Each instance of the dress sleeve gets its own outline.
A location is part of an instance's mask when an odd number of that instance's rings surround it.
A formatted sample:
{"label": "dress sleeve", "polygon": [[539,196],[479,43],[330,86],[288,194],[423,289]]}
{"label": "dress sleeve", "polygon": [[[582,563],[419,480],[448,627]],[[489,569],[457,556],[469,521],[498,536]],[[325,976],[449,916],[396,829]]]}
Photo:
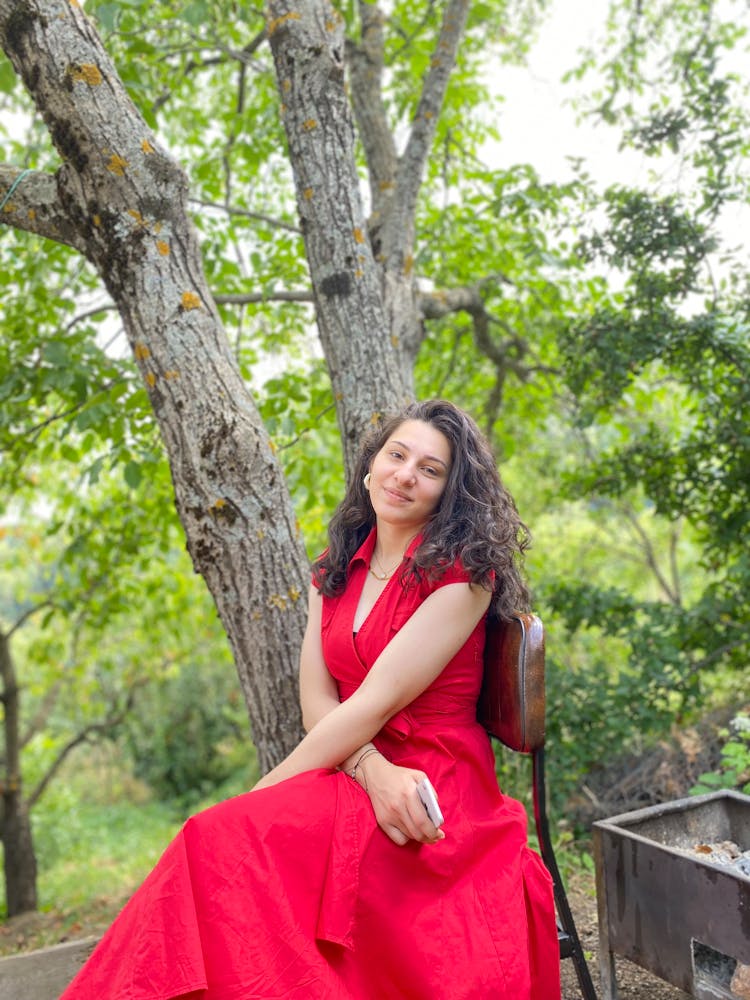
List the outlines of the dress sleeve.
{"label": "dress sleeve", "polygon": [[[311,583],[319,592],[320,586],[313,573],[311,573]],[[328,551],[327,547],[313,560],[313,564],[318,562]]]}
{"label": "dress sleeve", "polygon": [[[471,582],[471,576],[459,557],[455,561],[438,579],[428,580],[424,581],[422,597],[425,598],[440,588],[450,584]],[[492,573],[492,582],[494,585],[495,575],[494,570]]]}
{"label": "dress sleeve", "polygon": [[437,579],[431,579],[427,578],[423,579],[420,590],[422,600],[439,589],[447,585],[455,583],[464,583],[470,581],[470,575],[461,562],[460,558],[457,558],[455,562],[445,570],[445,572]]}

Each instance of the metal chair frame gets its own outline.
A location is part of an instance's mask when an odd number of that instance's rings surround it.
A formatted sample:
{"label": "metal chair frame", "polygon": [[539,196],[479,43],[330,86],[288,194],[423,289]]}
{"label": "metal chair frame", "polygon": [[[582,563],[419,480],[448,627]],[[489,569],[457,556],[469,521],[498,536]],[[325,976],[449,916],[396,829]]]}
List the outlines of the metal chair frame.
{"label": "metal chair frame", "polygon": [[560,959],[571,958],[574,964],[580,990],[584,1000],[598,1000],[574,921],[553,849],[546,806],[544,711],[545,707],[544,632],[542,622],[536,615],[517,615],[512,621],[504,623],[489,622],[484,657],[484,681],[478,707],[478,719],[492,736],[509,749],[531,756],[534,820],[541,856],[553,880],[555,905],[557,913]]}

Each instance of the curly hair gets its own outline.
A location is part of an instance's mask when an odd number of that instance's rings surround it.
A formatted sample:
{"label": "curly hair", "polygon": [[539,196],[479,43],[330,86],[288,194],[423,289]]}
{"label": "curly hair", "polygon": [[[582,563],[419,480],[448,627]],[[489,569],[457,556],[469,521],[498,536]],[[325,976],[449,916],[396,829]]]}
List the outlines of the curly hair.
{"label": "curly hair", "polygon": [[493,592],[489,614],[504,620],[529,609],[530,595],[522,573],[522,557],[530,542],[529,532],[521,520],[512,497],[502,483],[489,445],[472,418],[452,403],[439,399],[414,403],[378,426],[364,440],[351,482],[329,525],[329,546],[313,564],[313,577],[320,591],[327,596],[337,596],[345,588],[349,562],[375,523],[375,514],[363,481],[375,456],[405,421],[416,420],[430,424],[447,438],[451,451],[451,462],[446,486],[437,508],[424,530],[422,540],[402,573],[402,583],[409,577],[437,579],[459,558],[473,582]]}

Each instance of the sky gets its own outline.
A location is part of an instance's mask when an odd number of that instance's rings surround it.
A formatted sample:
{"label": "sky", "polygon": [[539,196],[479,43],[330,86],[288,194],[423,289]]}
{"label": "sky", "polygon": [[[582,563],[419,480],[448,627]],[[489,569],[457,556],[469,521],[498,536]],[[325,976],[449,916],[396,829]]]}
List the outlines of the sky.
{"label": "sky", "polygon": [[[529,52],[526,65],[521,67],[498,67],[493,74],[495,85],[505,99],[499,122],[502,141],[487,148],[489,162],[500,169],[520,163],[532,163],[544,182],[563,182],[572,178],[572,170],[567,157],[584,157],[587,172],[595,179],[600,190],[613,183],[650,185],[654,172],[658,168],[667,190],[674,190],[673,183],[681,172],[679,158],[666,158],[656,161],[633,149],[618,150],[620,133],[618,128],[581,118],[573,106],[574,99],[586,94],[595,84],[594,74],[587,74],[583,81],[562,82],[563,75],[577,65],[581,48],[601,49],[608,6],[607,0],[549,0],[548,11]],[[719,228],[726,245],[739,249],[746,258],[750,258],[747,233],[750,229],[750,204],[733,203],[721,214]],[[723,56],[727,67],[747,79],[747,50],[738,45],[732,54]],[[725,17],[742,9],[742,3],[727,0],[721,10]]]}
{"label": "sky", "polygon": [[580,121],[571,101],[583,90],[591,86],[591,76],[582,83],[562,81],[563,74],[577,65],[579,49],[594,46],[603,33],[607,4],[604,0],[551,0],[548,12],[528,55],[527,65],[520,67],[498,67],[493,73],[495,84],[505,100],[499,123],[503,141],[492,148],[493,165],[506,166],[523,162],[531,163],[539,172],[544,181],[565,181],[572,173],[567,157],[584,155],[592,174],[606,183],[633,178],[633,170],[642,170],[640,155],[618,152],[618,130],[602,125],[596,126],[591,121]]}

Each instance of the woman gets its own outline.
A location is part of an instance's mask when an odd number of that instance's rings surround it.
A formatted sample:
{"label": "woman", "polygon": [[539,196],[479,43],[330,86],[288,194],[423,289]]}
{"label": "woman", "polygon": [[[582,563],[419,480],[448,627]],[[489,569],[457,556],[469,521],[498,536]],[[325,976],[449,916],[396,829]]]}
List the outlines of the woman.
{"label": "woman", "polygon": [[[472,419],[451,404],[440,400],[413,404],[365,443],[352,484],[331,522],[329,549],[314,563],[308,623],[301,654],[300,689],[306,738],[249,792],[189,819],[61,1000],[165,1000],[183,996],[204,1000],[264,998],[402,1000],[559,1000],[559,959],[551,883],[540,859],[527,848],[524,809],[498,792],[489,738],[476,721],[486,617],[524,609],[528,596],[517,566],[526,536],[512,500],[501,484],[490,452]],[[445,824],[432,823],[417,790],[426,776],[437,791]]]}

